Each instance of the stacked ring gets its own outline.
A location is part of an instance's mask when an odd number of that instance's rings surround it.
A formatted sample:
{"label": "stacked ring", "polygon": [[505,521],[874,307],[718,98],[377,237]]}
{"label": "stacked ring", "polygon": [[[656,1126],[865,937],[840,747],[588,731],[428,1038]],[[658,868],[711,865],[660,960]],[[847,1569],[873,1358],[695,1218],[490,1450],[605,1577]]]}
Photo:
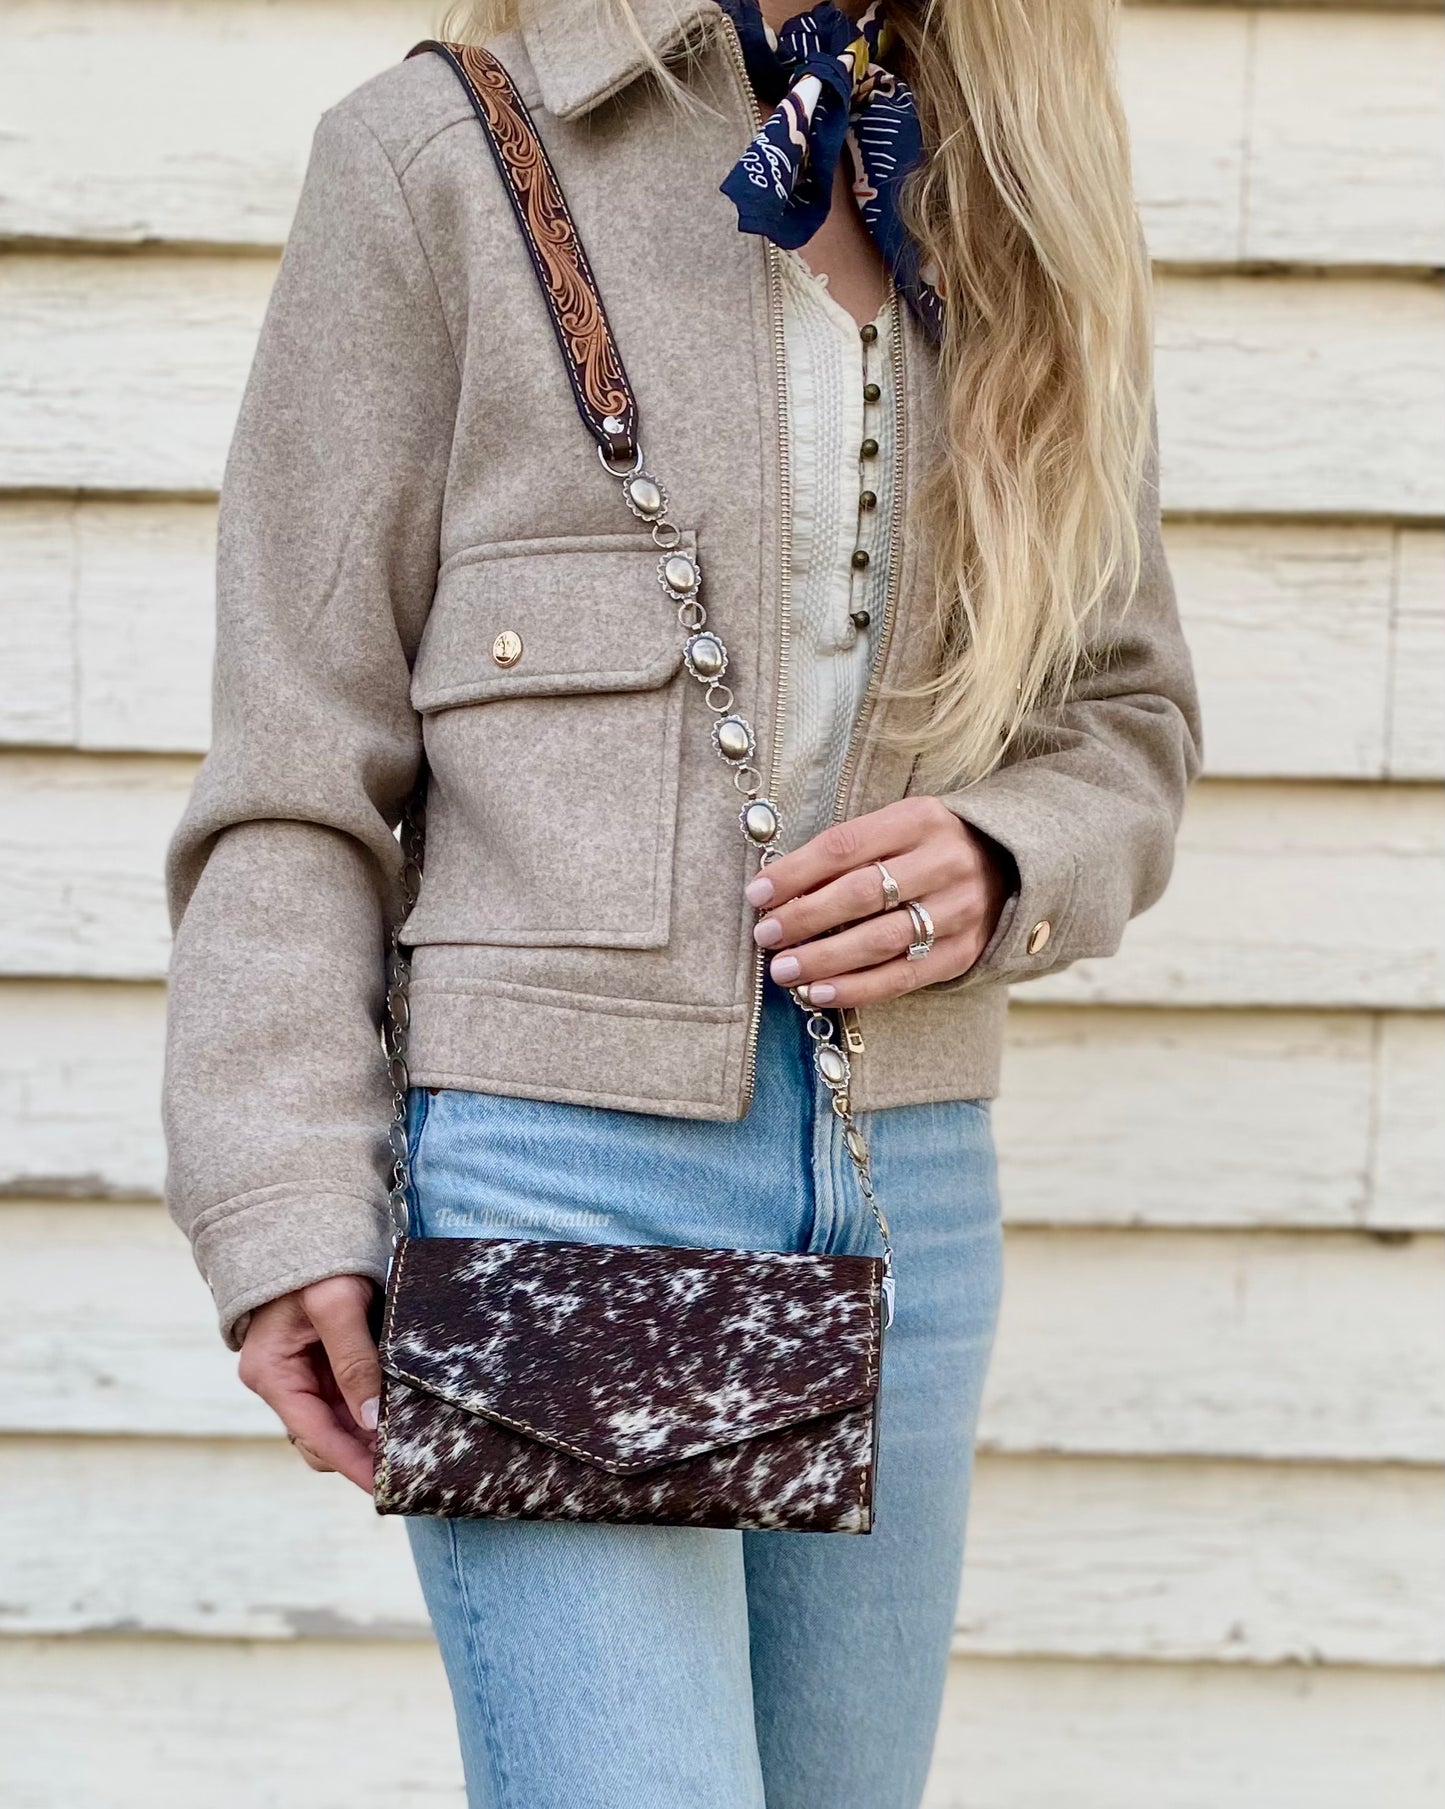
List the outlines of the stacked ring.
{"label": "stacked ring", "polygon": [[907,959],[913,961],[925,958],[931,953],[935,938],[935,928],[930,915],[924,906],[916,901],[910,901],[906,907],[912,923],[914,935],[907,948]]}
{"label": "stacked ring", "polygon": [[882,883],[884,903],[884,910],[896,909],[901,904],[901,894],[896,881],[882,861],[877,859],[873,863],[878,870]]}

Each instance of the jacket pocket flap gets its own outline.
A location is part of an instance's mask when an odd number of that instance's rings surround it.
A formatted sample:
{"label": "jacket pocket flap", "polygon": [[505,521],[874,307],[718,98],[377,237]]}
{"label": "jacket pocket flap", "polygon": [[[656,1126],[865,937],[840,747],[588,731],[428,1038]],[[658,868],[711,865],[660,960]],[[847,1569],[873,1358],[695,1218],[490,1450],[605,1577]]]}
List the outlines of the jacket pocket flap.
{"label": "jacket pocket flap", "polygon": [[[658,577],[661,554],[648,534],[624,533],[502,543],[469,551],[444,565],[413,671],[412,704],[422,714],[498,698],[652,689],[663,685],[681,666],[684,633]],[[695,552],[695,536],[685,534],[678,550]]]}
{"label": "jacket pocket flap", "polygon": [[399,1253],[382,1341],[382,1365],[389,1375],[469,1413],[520,1432],[616,1475],[638,1474],[861,1405],[876,1394],[879,1373],[881,1265],[876,1259],[646,1246],[601,1246],[519,1240],[424,1238],[405,1240]]}

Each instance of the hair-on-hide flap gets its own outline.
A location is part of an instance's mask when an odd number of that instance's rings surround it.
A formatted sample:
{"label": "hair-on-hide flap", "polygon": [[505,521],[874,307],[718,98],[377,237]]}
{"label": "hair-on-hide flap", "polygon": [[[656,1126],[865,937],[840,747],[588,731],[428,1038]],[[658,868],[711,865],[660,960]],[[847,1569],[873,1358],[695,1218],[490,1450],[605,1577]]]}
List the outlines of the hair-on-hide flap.
{"label": "hair-on-hide flap", "polygon": [[424,1238],[402,1243],[381,1344],[385,1380],[376,1501],[381,1512],[607,1520],[862,1531],[872,1522],[871,1475],[881,1343],[877,1259],[666,1247],[602,1246],[518,1240]]}

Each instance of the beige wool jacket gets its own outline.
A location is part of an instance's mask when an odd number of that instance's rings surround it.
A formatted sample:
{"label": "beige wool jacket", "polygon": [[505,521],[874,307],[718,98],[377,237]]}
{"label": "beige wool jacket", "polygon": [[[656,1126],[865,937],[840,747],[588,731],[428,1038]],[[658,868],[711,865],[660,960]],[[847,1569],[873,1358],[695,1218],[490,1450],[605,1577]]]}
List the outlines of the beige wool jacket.
{"label": "beige wool jacket", "polygon": [[[391,68],[324,116],[241,411],[222,492],[214,740],[169,855],[174,944],[165,1103],[171,1211],[190,1236],[231,1343],[255,1305],[331,1273],[385,1274],[389,1092],[378,1041],[386,936],[399,896],[396,824],[425,754],[430,773],[425,881],[403,938],[414,947],[412,1082],[719,1120],[747,1112],[761,984],[734,788],[715,754],[647,531],[627,514],[577,417],[534,274],[465,94],[438,57]],[[645,31],[703,104],[670,104],[629,37],[607,34],[578,0],[538,0],[526,29],[495,44],[535,115],[590,255],[638,400],[646,455],[703,566],[709,615],[731,650],[730,681],[757,730],[765,773],[787,702],[787,428],[776,251],[738,228],[718,185],[752,131],[753,111],[734,31],[712,0],[634,0]],[[988,949],[968,975],[856,1013],[853,1100],[861,1110],[995,1092],[1008,984],[1115,950],[1127,919],[1161,895],[1198,743],[1195,695],[1160,543],[1153,481],[1143,501],[1143,582],[1099,619],[1084,677],[1017,758],[946,803],[1014,856],[1021,882]],[[909,791],[911,762],[877,737],[899,706],[885,692],[927,662],[928,560],[907,519],[933,435],[933,355],[911,322],[901,344],[897,534],[879,659],[835,804],[840,819],[872,811]],[[504,669],[491,654],[501,630],[521,637],[522,657]]]}

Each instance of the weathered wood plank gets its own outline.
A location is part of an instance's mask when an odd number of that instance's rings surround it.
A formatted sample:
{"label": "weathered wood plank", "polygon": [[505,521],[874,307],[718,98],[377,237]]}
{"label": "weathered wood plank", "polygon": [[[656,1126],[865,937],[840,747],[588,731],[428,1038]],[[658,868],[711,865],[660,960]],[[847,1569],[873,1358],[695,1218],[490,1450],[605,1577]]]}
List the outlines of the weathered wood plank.
{"label": "weathered wood plank", "polygon": [[[1415,1203],[1415,1209],[1436,1218],[1445,1199],[1445,1115],[1440,1106],[1445,1097],[1445,1038],[1438,1019],[1422,1017],[1381,1018],[1378,1025],[1376,1118],[1374,1136],[1375,1190],[1381,1198]],[[1417,1222],[1423,1225],[1432,1221],[1428,1215]]]}
{"label": "weathered wood plank", "polygon": [[0,1749],[6,1753],[6,1809],[70,1809],[103,1804],[109,1809],[360,1809],[466,1809],[450,1699],[439,1658],[432,1643],[355,1645],[308,1641],[293,1646],[117,1639],[0,1641]]}
{"label": "weathered wood plank", "polygon": [[1445,508],[1445,359],[1435,347],[1443,326],[1434,283],[1305,278],[1179,277],[1161,279],[1156,288],[1158,385],[1164,503],[1167,508],[1212,513],[1313,513],[1438,516]]}
{"label": "weathered wood plank", "polygon": [[[6,1809],[50,1809],[101,1802],[113,1809],[341,1809],[464,1809],[446,1682],[433,1646],[309,1641],[287,1645],[124,1639],[60,1639],[0,1642],[0,1739],[11,1761]],[[1068,1809],[1270,1809],[1303,1802],[1315,1809],[1356,1809],[1366,1800],[1401,1809],[1435,1809],[1445,1777],[1438,1736],[1438,1683],[1430,1673],[1342,1668],[1140,1665],[955,1659],[925,1809],[1035,1809],[1058,1802],[1059,1779],[1068,1778]]]}
{"label": "weathered wood plank", "polygon": [[[1438,800],[1426,787],[1253,785],[1214,781],[1196,789],[1186,813],[1174,882],[1162,903],[1131,925],[1121,954],[1110,962],[1085,962],[1028,990],[1052,1001],[1171,1005],[1424,1008],[1440,1003],[1445,990],[1435,926],[1441,919],[1445,872]],[[195,769],[187,760],[0,753],[0,912],[8,930],[0,949],[0,975],[151,979],[165,973],[168,939],[162,896],[163,850]]]}
{"label": "weathered wood plank", "polygon": [[163,1065],[165,1000],[162,986],[23,981],[0,984],[0,1120],[12,1129],[0,1148],[0,1195],[72,1199],[159,1198],[163,1186],[165,1159],[159,1112]]}
{"label": "weathered wood plank", "polygon": [[[1432,1461],[1445,1435],[1445,1387],[1406,1372],[1417,1364],[1441,1374],[1438,1304],[1441,1251],[1423,1240],[1375,1247],[1351,1236],[1021,1231],[1010,1234],[1012,1273],[987,1399],[984,1437],[1000,1450],[1243,1454],[1245,1444],[1279,1457],[1349,1460],[1378,1435],[1392,1458]],[[1393,1392],[1399,1397],[1383,1414],[1365,1398]]]}
{"label": "weathered wood plank", "polygon": [[429,0],[284,0],[283,5],[231,0],[191,7],[152,0],[82,0],[69,9],[50,0],[8,0],[0,27],[0,109],[8,128],[0,152],[0,235],[126,243],[153,241],[279,246],[289,226],[313,129],[320,113],[356,86],[402,58],[412,43],[433,34],[439,11]]}
{"label": "weathered wood plank", "polygon": [[[1182,1012],[1022,1006],[1011,1015],[1004,1093],[995,1106],[1006,1216],[1011,1223],[1304,1228],[1432,1229],[1445,1218],[1433,1143],[1441,1140],[1432,1103],[1445,1093],[1444,1044],[1434,1021],[1361,1014]],[[0,984],[0,1117],[14,1128],[0,1148],[0,1195],[81,1199],[157,1197],[165,1168],[158,1114],[164,1028],[159,986],[24,981]]]}
{"label": "weathered wood plank", "polygon": [[72,257],[10,256],[0,262],[0,488],[194,492],[215,491],[276,266],[272,257]]}
{"label": "weathered wood plank", "polygon": [[1440,803],[1434,788],[1252,785],[1217,782],[1197,787],[1185,812],[1173,881],[1162,902],[1129,925],[1120,954],[1109,962],[1086,961],[1029,989],[1052,1001],[1193,1005],[1395,1006],[1417,1008],[1437,1005],[1445,994],[1437,926],[1445,917],[1445,871]]}
{"label": "weathered wood plank", "polygon": [[1200,688],[1208,770],[1217,776],[1385,777],[1389,719],[1390,629],[1395,550],[1401,531],[1387,526],[1180,521],[1166,525],[1166,544]]}
{"label": "weathered wood plank", "polygon": [[[994,1107],[1006,1213],[1012,1223],[1283,1226],[1414,1225],[1441,1211],[1424,1176],[1411,1161],[1413,1119],[1400,1126],[1402,1153],[1389,1186],[1377,1185],[1371,1171],[1371,1130],[1376,1050],[1374,1020],[1366,1015],[1098,1010],[1015,1006],[1011,1014],[1002,1092]],[[1412,1077],[1423,1054],[1411,1040],[1405,1047]]]}
{"label": "weathered wood plank", "polygon": [[[1208,770],[1218,776],[1343,778],[1430,777],[1445,774],[1445,616],[1434,604],[1445,583],[1445,538],[1433,531],[1357,525],[1171,521],[1165,534],[1204,699]],[[208,503],[0,502],[0,557],[8,606],[0,617],[0,666],[9,681],[0,694],[0,741],[123,751],[202,751],[208,739],[215,509]],[[1392,614],[1400,657],[1391,666]]]}
{"label": "weathered wood plank", "polygon": [[1356,1809],[1365,1800],[1388,1802],[1392,1809],[1435,1809],[1445,1779],[1438,1729],[1438,1681],[1428,1673],[1384,1673],[1297,1667],[1274,1669],[969,1661],[954,1663],[924,1809],[1127,1809]]}
{"label": "weathered wood plank", "polygon": [[0,744],[72,746],[100,751],[203,751],[209,741],[216,515],[214,502],[71,501],[0,501],[0,671],[6,675],[0,698]]}
{"label": "weathered wood plank", "polygon": [[78,740],[75,509],[69,504],[0,507],[0,742],[68,746]]}
{"label": "weathered wood plank", "polygon": [[[1009,1284],[984,1421],[984,1445],[1003,1451],[1435,1462],[1445,1444],[1445,1381],[1435,1336],[1441,1254],[1422,1238],[1390,1243],[1349,1235],[1020,1229],[1010,1233]],[[0,1209],[0,1430],[255,1436],[271,1429],[267,1411],[239,1387],[181,1240],[155,1206],[15,1204]]]}
{"label": "weathered wood plank", "polygon": [[[1243,234],[1241,200],[1248,154],[1248,80],[1253,15],[1245,9],[1192,6],[1133,7],[1121,18],[1118,50],[1119,76],[1130,132],[1136,201],[1151,252],[1156,259],[1229,263],[1238,261]],[[1188,67],[1188,82],[1169,72]]]}
{"label": "weathered wood plank", "polygon": [[[1158,285],[1158,363],[1165,505],[1180,512],[1431,516],[1445,514],[1445,339],[1433,284],[1424,281],[1165,275]],[[13,256],[0,263],[0,487],[203,493],[217,487],[241,389],[275,266],[270,257],[77,257]]]}
{"label": "weathered wood plank", "polygon": [[0,971],[8,973],[152,978],[164,975],[169,941],[163,902],[163,855],[195,771],[194,761],[50,755],[0,758],[0,921],[7,927],[0,948]]}
{"label": "weathered wood plank", "polygon": [[[0,105],[8,124],[0,149],[0,236],[128,243],[151,241],[277,246],[287,231],[314,122],[325,106],[397,59],[434,25],[433,9],[417,0],[290,0],[282,6],[235,0],[179,10],[161,0],[12,0],[0,22]],[[1435,147],[1441,120],[1438,21],[1405,13],[1262,13],[1232,6],[1130,6],[1122,21],[1120,72],[1131,129],[1140,209],[1155,257],[1184,261],[1292,260],[1310,263],[1436,263],[1445,245]],[[219,86],[209,77],[223,59],[228,79]]]}
{"label": "weathered wood plank", "polygon": [[[1436,1528],[1439,1476],[1420,1469],[983,1457],[976,1473],[956,1649],[972,1654],[1265,1664],[1286,1662],[1430,1665],[1445,1659],[1445,1632],[1435,1611],[1445,1579]],[[277,1443],[21,1439],[0,1440],[0,1548],[14,1554],[0,1611],[0,1635],[131,1633],[218,1638],[424,1638],[427,1622],[400,1523],[382,1520],[339,1478],[317,1479]]]}
{"label": "weathered wood plank", "polygon": [[1436,1472],[1331,1466],[1015,1459],[993,1456],[979,1462],[956,1649],[973,1654],[1262,1663],[1440,1664],[1445,1649],[1436,1609],[1445,1592],[1445,1553],[1437,1536],[1439,1481]]}
{"label": "weathered wood plank", "polygon": [[1424,531],[1403,531],[1397,541],[1391,693],[1387,713],[1390,726],[1390,774],[1400,778],[1423,778],[1439,771],[1445,754],[1445,553],[1445,545],[1440,536]]}
{"label": "weathered wood plank", "polygon": [[1268,262],[1440,263],[1445,238],[1445,160],[1442,156],[1442,128],[1445,124],[1445,44],[1439,17],[1281,10],[1253,18],[1243,256]]}

